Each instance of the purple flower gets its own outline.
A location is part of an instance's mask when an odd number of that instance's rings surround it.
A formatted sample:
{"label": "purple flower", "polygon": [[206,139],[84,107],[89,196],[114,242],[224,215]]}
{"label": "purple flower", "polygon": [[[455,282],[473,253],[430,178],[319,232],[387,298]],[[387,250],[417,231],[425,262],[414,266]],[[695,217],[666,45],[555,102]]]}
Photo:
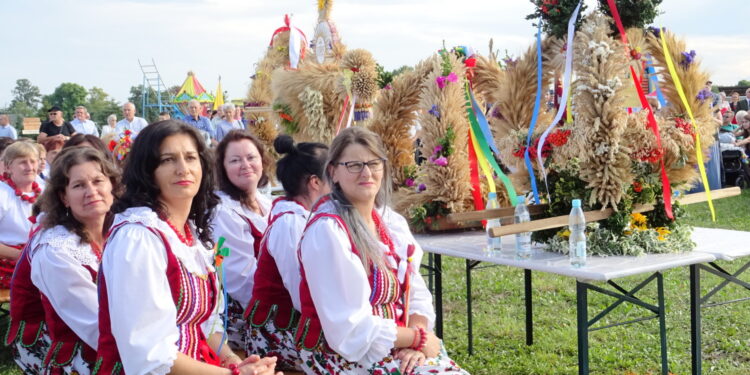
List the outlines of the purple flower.
{"label": "purple flower", "polygon": [[437,105],[433,105],[429,111],[427,112],[429,113],[439,119],[440,119],[440,113]]}
{"label": "purple flower", "polygon": [[433,154],[437,154],[441,152],[443,150],[443,146],[442,145],[438,145],[436,146],[435,146],[433,150]]}
{"label": "purple flower", "polygon": [[443,167],[448,165],[448,160],[443,156],[433,160],[432,162],[436,165],[440,166],[444,166]]}
{"label": "purple flower", "polygon": [[693,50],[689,51],[691,52],[682,52],[683,59],[680,63],[680,66],[681,65],[686,69],[692,64],[695,58],[696,54],[697,53]]}
{"label": "purple flower", "polygon": [[418,185],[417,190],[419,192],[425,191],[426,189],[426,185],[423,183],[422,183]]}
{"label": "purple flower", "polygon": [[389,82],[388,85],[387,83],[383,89],[386,90],[391,90],[392,88],[391,84]]}
{"label": "purple flower", "polygon": [[407,178],[404,182],[405,186],[409,187],[413,187],[414,185],[414,179],[412,178]]}
{"label": "purple flower", "polygon": [[700,100],[702,102],[709,99],[713,100],[713,93],[709,90],[704,88],[697,94],[696,98]]}
{"label": "purple flower", "polygon": [[662,37],[661,36],[661,28],[653,27],[649,27],[648,30],[652,33],[658,38]]}
{"label": "purple flower", "polygon": [[503,64],[507,67],[509,68],[511,67],[515,67],[518,61],[517,59],[514,59],[510,57],[506,57],[502,59]]}

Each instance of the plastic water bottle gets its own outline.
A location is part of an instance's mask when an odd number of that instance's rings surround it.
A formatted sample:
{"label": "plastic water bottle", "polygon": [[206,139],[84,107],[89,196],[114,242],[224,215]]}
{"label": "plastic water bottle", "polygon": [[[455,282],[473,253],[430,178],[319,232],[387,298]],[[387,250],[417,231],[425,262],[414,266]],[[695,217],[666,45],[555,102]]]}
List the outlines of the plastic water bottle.
{"label": "plastic water bottle", "polygon": [[[492,228],[499,227],[501,226],[501,222],[499,218],[487,220],[486,226],[487,240],[487,245],[485,250],[490,253],[497,252],[499,253],[502,249],[501,241],[501,237],[492,237],[490,234]],[[495,209],[499,208],[499,204],[497,200],[496,192],[489,192],[488,198],[485,209]]]}
{"label": "plastic water bottle", "polygon": [[[519,259],[528,259],[532,256],[531,247],[531,232],[524,232],[515,234],[516,246],[516,257]],[[530,215],[525,203],[525,196],[518,196],[514,214],[514,222],[517,224],[530,221]]]}
{"label": "plastic water bottle", "polygon": [[585,232],[586,223],[583,211],[581,207],[581,199],[576,199],[572,201],[572,209],[569,216],[569,229],[570,233],[569,242],[569,252],[570,264],[575,268],[579,268],[586,265],[587,253],[587,248]]}

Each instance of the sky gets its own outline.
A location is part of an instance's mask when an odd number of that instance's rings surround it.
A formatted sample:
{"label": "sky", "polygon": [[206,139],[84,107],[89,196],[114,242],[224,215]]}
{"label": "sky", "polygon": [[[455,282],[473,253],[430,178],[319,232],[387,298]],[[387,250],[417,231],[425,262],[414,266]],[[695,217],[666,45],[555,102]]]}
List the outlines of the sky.
{"label": "sky", "polygon": [[[130,87],[141,84],[143,80],[139,62],[155,62],[167,86],[180,85],[191,69],[207,90],[214,92],[220,75],[223,88],[231,99],[245,98],[257,62],[263,57],[274,30],[283,25],[283,14],[293,14],[293,23],[311,38],[317,22],[317,1],[310,0],[0,0],[0,108],[9,105],[16,79],[27,78],[46,95],[63,82],[75,82],[88,89],[94,86],[102,88],[119,102],[127,100]],[[495,49],[517,56],[534,43],[535,29],[526,17],[534,8],[528,0],[335,0],[332,16],[343,41],[349,49],[362,48],[369,50],[380,64],[390,70],[405,65],[414,65],[441,48],[444,40],[447,46],[469,45],[482,54],[487,54],[489,40],[493,38]],[[666,27],[686,39],[688,49],[694,49],[716,85],[732,85],[743,79],[750,79],[750,29],[743,27],[745,19],[742,13],[733,13],[731,9],[744,9],[745,0],[664,0],[654,24]],[[585,0],[592,11],[594,0]]]}

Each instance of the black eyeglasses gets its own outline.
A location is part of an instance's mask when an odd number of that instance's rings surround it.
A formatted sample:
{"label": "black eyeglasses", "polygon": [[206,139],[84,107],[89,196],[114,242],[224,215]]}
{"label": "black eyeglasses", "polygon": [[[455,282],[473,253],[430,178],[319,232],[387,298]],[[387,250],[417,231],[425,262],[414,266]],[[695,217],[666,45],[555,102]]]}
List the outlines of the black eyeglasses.
{"label": "black eyeglasses", "polygon": [[372,172],[376,172],[381,171],[386,160],[387,159],[379,158],[367,162],[357,161],[339,162],[338,165],[344,165],[349,173],[361,173],[366,165]]}

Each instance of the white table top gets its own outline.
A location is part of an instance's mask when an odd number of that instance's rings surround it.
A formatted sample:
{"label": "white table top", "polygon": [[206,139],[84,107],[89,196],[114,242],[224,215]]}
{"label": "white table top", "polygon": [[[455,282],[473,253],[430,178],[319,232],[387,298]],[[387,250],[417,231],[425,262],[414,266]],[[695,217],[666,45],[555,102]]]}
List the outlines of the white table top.
{"label": "white table top", "polygon": [[[574,268],[570,265],[568,255],[544,251],[543,245],[532,244],[533,253],[531,258],[526,260],[515,259],[515,239],[513,235],[502,237],[503,252],[491,254],[485,251],[486,235],[483,231],[416,235],[416,239],[424,250],[432,253],[520,268],[551,273],[575,278],[581,281],[604,281],[634,275],[653,272],[700,263],[712,262],[718,258],[706,251],[697,251],[675,254],[650,254],[637,256],[588,257],[586,267]],[[713,230],[702,229],[710,232],[701,232],[693,237],[701,250],[716,248],[710,245],[713,241]],[[745,242],[748,254],[750,254],[750,235]],[[744,242],[730,241],[736,245]],[[737,231],[727,231],[733,233]]]}
{"label": "white table top", "polygon": [[717,260],[726,260],[731,261],[741,257],[750,255],[750,232],[720,229],[703,228],[697,227],[694,228],[692,237],[694,242],[698,245],[694,251],[705,252],[715,256]]}

